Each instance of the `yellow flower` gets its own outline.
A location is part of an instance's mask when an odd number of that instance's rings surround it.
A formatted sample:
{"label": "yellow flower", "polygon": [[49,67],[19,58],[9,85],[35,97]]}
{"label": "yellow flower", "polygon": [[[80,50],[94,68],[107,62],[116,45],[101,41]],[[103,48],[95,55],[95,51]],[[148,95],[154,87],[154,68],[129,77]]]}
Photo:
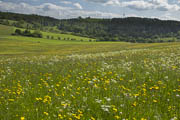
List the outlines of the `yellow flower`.
{"label": "yellow flower", "polygon": [[51,97],[47,95],[46,97],[45,95],[43,102],[46,103],[46,102],[50,104],[51,100]]}
{"label": "yellow flower", "polygon": [[56,86],[59,87],[60,86],[57,82]]}
{"label": "yellow flower", "polygon": [[98,88],[97,84],[95,84],[94,87],[97,88]]}
{"label": "yellow flower", "polygon": [[108,84],[111,82],[109,80],[105,80],[105,83]]}
{"label": "yellow flower", "polygon": [[58,117],[61,119],[63,119],[63,116],[60,114],[58,114]]}
{"label": "yellow flower", "polygon": [[36,98],[37,102],[38,101],[42,100],[42,98]]}
{"label": "yellow flower", "polygon": [[146,120],[148,119],[142,118],[140,119],[142,120]]}
{"label": "yellow flower", "polygon": [[157,100],[153,100],[154,104],[155,103],[159,102]]}
{"label": "yellow flower", "polygon": [[135,108],[137,105],[137,103],[135,102],[132,104]]}
{"label": "yellow flower", "polygon": [[95,118],[93,117],[91,117],[91,120],[95,120]]}
{"label": "yellow flower", "polygon": [[11,102],[14,102],[14,99],[7,99]]}
{"label": "yellow flower", "polygon": [[157,90],[160,88],[157,86],[153,87]]}
{"label": "yellow flower", "polygon": [[120,81],[124,80],[122,79],[124,78],[120,78]]}
{"label": "yellow flower", "polygon": [[76,119],[80,119],[82,115],[83,114],[75,115],[77,114],[72,114]]}
{"label": "yellow flower", "polygon": [[119,119],[121,118],[117,115],[113,117],[117,118],[115,119]]}
{"label": "yellow flower", "polygon": [[81,114],[82,114],[82,110],[81,112],[78,108],[78,112]]}
{"label": "yellow flower", "polygon": [[114,110],[112,111],[117,112],[117,109],[115,108],[112,109]]}
{"label": "yellow flower", "polygon": [[47,116],[50,115],[46,112],[43,113]]}
{"label": "yellow flower", "polygon": [[21,117],[20,120],[25,120],[25,118],[23,117]]}

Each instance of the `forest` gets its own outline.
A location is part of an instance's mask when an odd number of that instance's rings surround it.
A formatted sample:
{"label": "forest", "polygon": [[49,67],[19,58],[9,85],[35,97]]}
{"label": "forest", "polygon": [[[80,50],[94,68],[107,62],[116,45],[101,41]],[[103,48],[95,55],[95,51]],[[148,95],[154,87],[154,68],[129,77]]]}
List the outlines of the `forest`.
{"label": "forest", "polygon": [[[79,18],[69,19],[63,19],[61,20],[49,17],[36,15],[29,15],[13,13],[5,12],[0,12],[0,23],[2,24],[15,26],[16,27],[30,29],[46,31],[48,30],[51,32],[60,32],[60,31],[64,33],[69,32],[72,34],[87,37],[94,38],[98,41],[119,41],[145,43],[164,42],[164,39],[166,39],[166,42],[172,42],[179,41],[180,37],[180,21],[164,20],[145,18],[131,17],[123,18],[101,19],[86,17],[88,18],[77,17]],[[16,22],[11,22],[14,21]]]}

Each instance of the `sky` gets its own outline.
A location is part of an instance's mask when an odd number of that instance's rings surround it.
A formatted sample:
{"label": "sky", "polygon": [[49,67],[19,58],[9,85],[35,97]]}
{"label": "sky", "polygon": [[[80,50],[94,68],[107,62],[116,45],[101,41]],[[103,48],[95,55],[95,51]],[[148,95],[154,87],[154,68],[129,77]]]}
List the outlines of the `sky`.
{"label": "sky", "polygon": [[176,20],[180,21],[180,0],[0,0],[0,11],[4,11],[27,14],[36,14],[46,16],[55,17],[53,18],[63,19],[76,18],[80,16],[84,18],[86,17],[99,18],[110,18],[131,17],[140,17],[157,18],[165,20]]}

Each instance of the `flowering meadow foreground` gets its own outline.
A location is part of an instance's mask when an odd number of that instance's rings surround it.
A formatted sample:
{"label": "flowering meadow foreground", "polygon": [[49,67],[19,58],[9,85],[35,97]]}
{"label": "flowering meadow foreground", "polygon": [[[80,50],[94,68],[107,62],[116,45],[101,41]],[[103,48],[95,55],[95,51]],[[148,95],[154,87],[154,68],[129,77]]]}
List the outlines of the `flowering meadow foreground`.
{"label": "flowering meadow foreground", "polygon": [[92,53],[72,55],[52,55],[20,56],[0,55],[0,120],[54,120],[58,119],[69,120],[138,120],[180,120],[180,43],[171,45],[171,44],[164,45],[160,44],[155,47],[146,45],[137,49],[136,46],[129,50],[125,50],[96,53]]}

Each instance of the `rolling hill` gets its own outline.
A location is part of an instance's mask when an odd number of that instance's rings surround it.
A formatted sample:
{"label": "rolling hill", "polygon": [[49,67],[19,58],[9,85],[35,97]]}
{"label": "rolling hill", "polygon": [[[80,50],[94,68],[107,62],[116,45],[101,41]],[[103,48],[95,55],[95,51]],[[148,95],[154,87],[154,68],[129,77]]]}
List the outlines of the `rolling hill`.
{"label": "rolling hill", "polygon": [[13,13],[0,12],[0,23],[2,24],[14,26],[29,29],[35,29],[33,30],[39,29],[43,31],[49,32],[62,33],[70,33],[75,35],[93,38],[97,39],[97,41],[115,41],[138,42],[151,42],[149,43],[158,42],[165,42],[163,41],[169,42],[180,41],[180,22],[178,21],[164,20],[145,18],[132,17],[126,18],[101,19],[89,18],[80,18],[82,17],[72,19],[68,19],[60,20],[53,18],[44,16],[34,15],[29,15]]}

